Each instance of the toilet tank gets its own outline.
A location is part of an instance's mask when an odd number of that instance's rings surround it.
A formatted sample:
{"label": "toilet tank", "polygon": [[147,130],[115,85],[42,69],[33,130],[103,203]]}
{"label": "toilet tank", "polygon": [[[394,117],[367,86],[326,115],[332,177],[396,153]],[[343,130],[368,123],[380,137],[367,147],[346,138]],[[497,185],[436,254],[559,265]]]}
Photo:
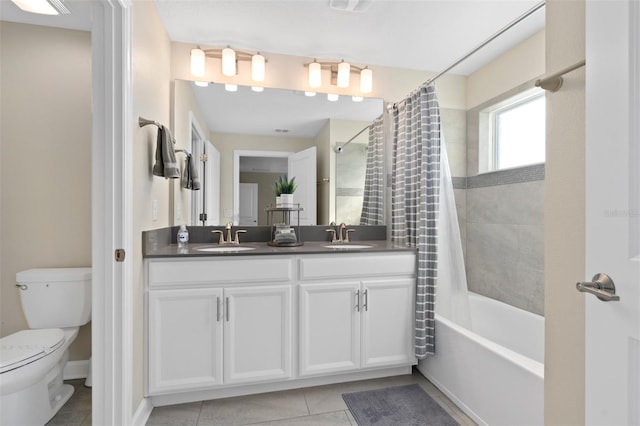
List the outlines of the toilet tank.
{"label": "toilet tank", "polygon": [[91,268],[43,268],[23,271],[16,274],[16,281],[19,288],[21,303],[26,319],[30,328],[59,328],[80,326],[86,324],[91,319]]}

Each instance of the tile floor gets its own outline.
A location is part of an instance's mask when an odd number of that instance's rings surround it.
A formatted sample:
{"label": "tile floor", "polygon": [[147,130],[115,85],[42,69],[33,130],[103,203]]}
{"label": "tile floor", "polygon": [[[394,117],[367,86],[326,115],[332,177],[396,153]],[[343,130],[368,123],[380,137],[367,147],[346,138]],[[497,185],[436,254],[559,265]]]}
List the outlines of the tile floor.
{"label": "tile floor", "polygon": [[[205,401],[154,408],[146,426],[197,426],[211,425],[234,426],[252,425],[291,426],[348,426],[357,425],[342,398],[342,394],[379,388],[417,383],[456,420],[463,426],[471,426],[476,424],[461,411],[443,394],[415,369],[413,374],[386,378],[359,381],[247,396]],[[52,426],[80,426],[91,425],[91,389],[84,386],[84,380],[66,381],[75,387],[74,395],[47,425]]]}
{"label": "tile floor", "polygon": [[385,387],[417,383],[455,419],[463,426],[476,425],[473,421],[457,408],[453,403],[415,369],[412,375],[408,375],[329,385],[270,393],[198,402],[154,408],[146,426],[175,425],[194,426],[215,425],[230,426],[253,425],[319,426],[346,426],[357,425],[342,398],[342,394]]}
{"label": "tile floor", "polygon": [[47,424],[47,426],[91,426],[91,388],[84,386],[85,379],[78,379],[76,380],[69,380],[64,382],[74,386],[75,390],[73,395],[69,400]]}

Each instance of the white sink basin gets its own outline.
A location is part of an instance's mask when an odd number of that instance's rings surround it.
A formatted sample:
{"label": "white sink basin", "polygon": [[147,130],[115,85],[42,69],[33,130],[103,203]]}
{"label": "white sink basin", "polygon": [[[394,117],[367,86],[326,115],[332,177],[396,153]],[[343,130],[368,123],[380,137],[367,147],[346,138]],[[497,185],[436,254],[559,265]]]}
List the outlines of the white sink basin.
{"label": "white sink basin", "polygon": [[212,247],[205,247],[196,249],[197,251],[212,252],[237,252],[255,250],[255,247],[237,246],[214,246]]}
{"label": "white sink basin", "polygon": [[327,248],[336,249],[364,249],[373,247],[372,245],[362,244],[354,244],[346,243],[344,244],[338,244],[324,245],[323,247]]}

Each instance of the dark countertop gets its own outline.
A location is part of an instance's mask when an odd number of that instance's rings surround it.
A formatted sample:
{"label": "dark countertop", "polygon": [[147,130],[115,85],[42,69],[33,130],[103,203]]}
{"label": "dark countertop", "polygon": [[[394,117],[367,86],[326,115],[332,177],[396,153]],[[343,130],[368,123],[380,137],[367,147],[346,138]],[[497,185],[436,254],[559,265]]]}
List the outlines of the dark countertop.
{"label": "dark countertop", "polygon": [[[172,258],[195,257],[217,257],[240,256],[271,255],[325,254],[330,253],[367,253],[397,251],[403,251],[416,252],[416,247],[399,246],[384,240],[368,240],[366,241],[354,241],[346,244],[371,246],[366,248],[340,248],[340,243],[332,244],[327,241],[305,241],[302,246],[290,247],[279,247],[271,246],[264,242],[254,242],[242,243],[237,247],[252,247],[254,250],[222,252],[209,252],[197,250],[208,247],[220,247],[214,243],[191,243],[182,248],[175,244],[146,245],[143,255],[144,258]],[[339,248],[327,248],[326,245],[332,245]],[[235,247],[232,245],[223,245],[222,247]]]}

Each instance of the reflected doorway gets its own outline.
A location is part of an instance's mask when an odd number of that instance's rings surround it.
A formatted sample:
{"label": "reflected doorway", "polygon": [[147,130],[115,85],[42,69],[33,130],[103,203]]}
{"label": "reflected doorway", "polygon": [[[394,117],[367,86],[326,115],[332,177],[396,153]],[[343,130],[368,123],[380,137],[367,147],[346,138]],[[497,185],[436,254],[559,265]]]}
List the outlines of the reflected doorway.
{"label": "reflected doorway", "polygon": [[316,148],[312,147],[296,153],[280,151],[248,151],[238,150],[234,151],[234,224],[250,225],[252,211],[245,211],[245,207],[253,206],[253,198],[248,200],[248,187],[240,184],[257,184],[257,226],[268,226],[266,208],[275,204],[275,194],[274,183],[280,176],[295,177],[298,187],[294,194],[294,203],[299,203],[304,210],[300,213],[300,225],[316,225],[317,204],[316,187]]}

